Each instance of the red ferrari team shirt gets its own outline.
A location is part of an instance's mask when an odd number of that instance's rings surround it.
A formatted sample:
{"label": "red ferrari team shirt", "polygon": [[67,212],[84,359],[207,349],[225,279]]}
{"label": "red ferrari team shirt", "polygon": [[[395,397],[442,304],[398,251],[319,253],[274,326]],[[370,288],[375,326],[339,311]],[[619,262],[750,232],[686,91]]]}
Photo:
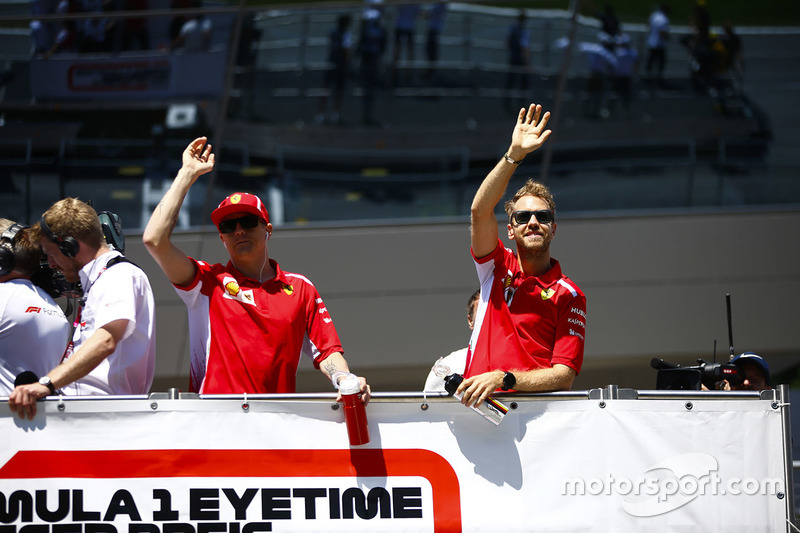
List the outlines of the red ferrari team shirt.
{"label": "red ferrari team shirt", "polygon": [[493,370],[526,370],[551,367],[555,364],[567,365],[578,373],[583,361],[586,312],[586,297],[573,281],[563,275],[558,261],[551,259],[551,269],[541,276],[524,276],[515,253],[498,241],[498,245],[490,255],[479,259],[473,256],[480,281],[480,299],[469,347],[470,353],[465,376],[469,377]]}
{"label": "red ferrari team shirt", "polygon": [[191,391],[209,394],[274,393],[293,393],[296,389],[296,373],[301,353],[311,358],[315,367],[334,352],[342,352],[341,343],[325,305],[313,284],[302,275],[282,271],[274,260],[269,260],[278,275],[262,284],[245,276],[230,263],[210,265],[193,259],[197,266],[195,279],[186,286],[176,286],[176,291],[188,308],[191,358]]}

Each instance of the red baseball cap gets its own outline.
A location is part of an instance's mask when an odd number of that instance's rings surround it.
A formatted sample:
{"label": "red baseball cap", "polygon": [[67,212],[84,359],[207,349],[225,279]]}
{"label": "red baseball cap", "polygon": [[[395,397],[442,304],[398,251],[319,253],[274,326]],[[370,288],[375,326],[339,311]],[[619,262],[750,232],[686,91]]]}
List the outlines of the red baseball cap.
{"label": "red baseball cap", "polygon": [[211,214],[211,218],[214,225],[218,227],[220,222],[227,218],[231,215],[237,213],[249,213],[257,216],[266,223],[269,223],[269,214],[264,204],[258,196],[248,193],[237,192],[225,198]]}

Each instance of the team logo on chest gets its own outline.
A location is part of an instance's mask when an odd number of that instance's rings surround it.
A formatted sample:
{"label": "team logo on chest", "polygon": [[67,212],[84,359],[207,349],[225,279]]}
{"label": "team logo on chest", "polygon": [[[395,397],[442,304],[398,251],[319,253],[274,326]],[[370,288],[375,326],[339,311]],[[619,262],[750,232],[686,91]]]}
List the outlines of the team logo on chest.
{"label": "team logo on chest", "polygon": [[541,299],[543,300],[547,300],[551,298],[555,293],[555,291],[552,287],[548,289],[542,289],[541,294]]}
{"label": "team logo on chest", "polygon": [[512,287],[513,278],[513,274],[511,270],[508,269],[506,277],[503,278],[502,282],[504,289],[504,299],[508,307],[510,307],[513,300],[516,289],[516,287]]}
{"label": "team logo on chest", "polygon": [[293,286],[288,284],[283,284],[282,287],[283,291],[288,295],[291,296],[293,293]]}
{"label": "team logo on chest", "polygon": [[255,303],[252,289],[242,290],[238,283],[234,278],[226,276],[223,280],[223,285],[224,289],[223,296],[224,298],[236,300],[243,303],[255,306]]}

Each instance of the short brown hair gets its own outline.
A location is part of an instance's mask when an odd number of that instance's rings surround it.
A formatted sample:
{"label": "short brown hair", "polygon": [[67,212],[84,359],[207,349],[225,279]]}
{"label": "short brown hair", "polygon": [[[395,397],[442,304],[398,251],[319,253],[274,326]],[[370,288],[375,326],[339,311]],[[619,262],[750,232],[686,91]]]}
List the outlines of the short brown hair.
{"label": "short brown hair", "polygon": [[[91,247],[98,249],[105,243],[103,232],[96,211],[88,204],[76,198],[65,198],[52,205],[43,215],[48,226],[54,235],[61,239],[71,237],[84,242]],[[42,237],[42,232],[38,223],[35,227],[37,239]]]}
{"label": "short brown hair", "polygon": [[542,183],[529,178],[523,186],[516,192],[512,198],[505,203],[504,207],[508,217],[510,218],[517,201],[524,196],[532,196],[540,198],[547,204],[549,209],[555,212],[555,204],[553,196],[548,187]]}
{"label": "short brown hair", "polygon": [[[19,230],[15,236],[13,245],[14,263],[14,270],[26,276],[31,276],[36,272],[39,267],[41,256],[41,251],[38,240],[30,228],[26,228]],[[0,217],[0,235],[11,227],[15,222]]]}

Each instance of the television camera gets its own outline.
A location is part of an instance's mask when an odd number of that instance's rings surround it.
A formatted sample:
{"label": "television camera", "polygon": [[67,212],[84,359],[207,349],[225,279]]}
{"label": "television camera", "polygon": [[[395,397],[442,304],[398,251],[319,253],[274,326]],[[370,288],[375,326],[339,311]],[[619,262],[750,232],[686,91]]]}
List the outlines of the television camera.
{"label": "television camera", "polygon": [[656,388],[660,390],[701,390],[701,384],[711,390],[715,390],[719,382],[727,380],[733,389],[742,384],[744,380],[743,372],[733,363],[710,363],[702,359],[697,359],[698,365],[682,367],[678,364],[670,363],[660,358],[653,358],[650,365],[658,371]]}

